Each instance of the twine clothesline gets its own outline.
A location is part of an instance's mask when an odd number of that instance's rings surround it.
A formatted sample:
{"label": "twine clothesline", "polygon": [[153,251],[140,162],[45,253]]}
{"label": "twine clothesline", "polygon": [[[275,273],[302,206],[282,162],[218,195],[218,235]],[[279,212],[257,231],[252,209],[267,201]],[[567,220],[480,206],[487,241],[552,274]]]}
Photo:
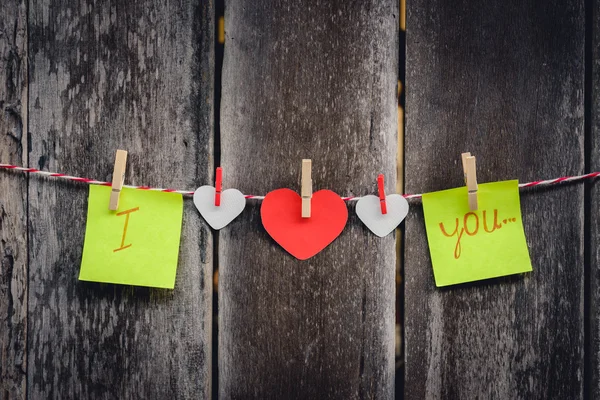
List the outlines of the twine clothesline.
{"label": "twine clothesline", "polygon": [[[33,168],[29,168],[8,164],[0,164],[0,169],[5,169],[19,171],[72,181],[81,182],[88,184],[107,186],[111,186],[110,182],[101,181],[87,178],[72,176],[54,172],[44,171]],[[600,172],[592,172],[587,174],[574,176],[565,176],[557,178],[545,180],[541,180],[525,183],[520,183],[518,188],[526,188],[538,186],[546,186],[595,178],[600,176]],[[122,187],[133,189],[155,191],[169,193],[177,193],[190,196],[194,194],[194,190],[181,190],[165,188],[158,188],[146,186],[126,185]],[[401,194],[405,199],[420,199],[423,194]],[[362,196],[348,196],[341,199],[345,201],[354,201],[359,200]],[[257,195],[244,195],[246,199],[251,199],[262,200],[265,196]]]}

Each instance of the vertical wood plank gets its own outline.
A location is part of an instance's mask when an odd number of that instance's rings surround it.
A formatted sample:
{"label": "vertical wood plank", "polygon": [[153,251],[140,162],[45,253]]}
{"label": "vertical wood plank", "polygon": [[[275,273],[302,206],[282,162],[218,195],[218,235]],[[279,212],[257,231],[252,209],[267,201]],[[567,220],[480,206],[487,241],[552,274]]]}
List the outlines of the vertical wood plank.
{"label": "vertical wood plank", "polygon": [[[583,172],[584,78],[584,4],[576,1],[549,1],[542,6],[532,1],[488,2],[417,0],[409,4],[407,22],[407,107],[405,184],[407,192],[427,192],[464,185],[460,160],[460,152],[469,151],[477,156],[479,182],[486,182],[517,178],[523,182]],[[581,398],[583,394],[584,317],[583,312],[584,261],[583,242],[583,184],[573,184],[542,190],[521,191],[521,200],[524,224],[534,271],[528,274],[439,289],[435,287],[425,232],[422,207],[414,205],[406,223],[405,262],[406,370],[405,395],[407,399],[440,398]]]}
{"label": "vertical wood plank", "polygon": [[[589,241],[585,244],[588,246],[590,279],[590,305],[589,309],[590,327],[589,351],[590,369],[589,378],[590,398],[600,398],[600,266],[600,182],[597,178],[589,186],[589,203],[586,216],[589,232]],[[585,66],[591,68],[589,77],[591,86],[590,99],[590,111],[588,116],[590,125],[589,140],[585,143],[589,146],[589,171],[600,171],[600,40],[600,3],[595,1],[586,3],[591,8],[586,12],[591,12],[592,17],[587,22],[592,24],[586,28],[591,29],[590,57],[590,65]]]}
{"label": "vertical wood plank", "polygon": [[[300,191],[301,158],[313,159],[313,190],[328,188],[342,195],[376,194],[376,175],[384,172],[391,193],[396,177],[397,104],[396,100],[398,5],[394,0],[372,0],[361,2],[313,2],[309,4],[288,0],[278,2],[230,0],[226,6],[226,40],[223,78],[221,155],[226,186],[240,188],[244,193],[263,194],[283,186]],[[393,234],[380,240],[359,223],[351,204],[348,224],[339,238],[321,253],[303,262],[294,259],[275,243],[261,226],[259,202],[250,201],[244,213],[220,233],[219,305],[220,309],[219,359],[221,398],[393,398],[394,358],[394,289],[395,249]]]}
{"label": "vertical wood plank", "polygon": [[[125,183],[188,189],[210,181],[212,168],[214,25],[212,3],[200,1],[84,2],[65,0],[32,1],[30,10],[31,74],[30,90],[31,164],[38,168],[110,181],[116,148],[129,150]],[[85,231],[88,188],[84,185],[32,178],[30,182],[30,233],[29,350],[28,391],[31,398],[210,398],[212,236],[190,201],[186,199],[176,284],[174,291],[81,282],[77,281]]]}
{"label": "vertical wood plank", "polygon": [[[15,174],[5,171],[0,171],[0,375],[0,399],[24,399],[26,394],[26,372],[27,296],[27,177],[21,174]],[[9,0],[0,2],[0,162],[25,165],[27,160],[27,46],[26,5],[24,1],[16,0]]]}

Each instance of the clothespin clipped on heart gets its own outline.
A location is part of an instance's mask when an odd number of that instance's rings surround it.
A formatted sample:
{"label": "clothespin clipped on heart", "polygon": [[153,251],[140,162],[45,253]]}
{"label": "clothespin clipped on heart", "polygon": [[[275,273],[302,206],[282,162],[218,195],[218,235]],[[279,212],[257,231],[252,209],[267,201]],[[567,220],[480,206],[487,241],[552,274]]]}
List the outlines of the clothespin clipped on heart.
{"label": "clothespin clipped on heart", "polygon": [[478,189],[477,179],[476,172],[476,160],[474,156],[471,156],[471,152],[466,152],[461,154],[464,176],[465,183],[467,187],[468,193],[468,199],[469,207],[470,211],[476,211],[478,207],[477,195]]}
{"label": "clothespin clipped on heart", "polygon": [[348,216],[348,211],[346,205],[340,196],[332,191],[324,189],[313,193],[311,170],[312,163],[310,159],[306,159],[302,161],[301,190],[301,197],[295,191],[285,188],[275,190],[268,193],[263,200],[261,208],[261,220],[266,231],[282,248],[299,260],[305,260],[320,252],[337,238],[345,226]]}
{"label": "clothespin clipped on heart", "polygon": [[217,167],[216,172],[215,187],[208,185],[202,186],[194,192],[193,200],[196,207],[207,223],[215,230],[219,230],[226,226],[245,210],[246,200],[244,196],[238,189],[232,189],[222,190],[222,167]]}
{"label": "clothespin clipped on heart", "polygon": [[357,202],[356,209],[356,213],[360,220],[376,235],[380,237],[386,236],[390,233],[403,221],[407,214],[409,209],[408,203],[404,197],[398,194],[385,195],[384,184],[384,175],[380,173],[377,179],[378,187],[378,196],[370,195],[364,196]]}

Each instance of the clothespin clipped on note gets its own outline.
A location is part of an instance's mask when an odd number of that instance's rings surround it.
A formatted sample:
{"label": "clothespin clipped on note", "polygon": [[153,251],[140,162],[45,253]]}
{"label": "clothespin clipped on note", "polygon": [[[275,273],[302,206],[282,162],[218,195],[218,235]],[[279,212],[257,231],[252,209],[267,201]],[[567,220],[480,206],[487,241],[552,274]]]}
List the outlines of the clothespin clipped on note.
{"label": "clothespin clipped on note", "polygon": [[110,195],[109,206],[109,210],[114,211],[118,209],[119,201],[120,194],[124,183],[124,179],[126,167],[127,151],[123,150],[117,150],[116,155],[113,173],[112,182],[112,190]]}
{"label": "clothespin clipped on note", "polygon": [[311,218],[311,210],[312,188],[312,179],[311,174],[312,164],[311,159],[303,159],[302,162],[301,188],[302,210],[301,214],[302,218]]}
{"label": "clothespin clipped on note", "polygon": [[478,187],[476,173],[476,160],[474,156],[471,156],[471,152],[467,152],[461,154],[462,160],[465,183],[467,187],[468,193],[468,199],[469,207],[470,211],[476,211],[478,207],[477,196]]}

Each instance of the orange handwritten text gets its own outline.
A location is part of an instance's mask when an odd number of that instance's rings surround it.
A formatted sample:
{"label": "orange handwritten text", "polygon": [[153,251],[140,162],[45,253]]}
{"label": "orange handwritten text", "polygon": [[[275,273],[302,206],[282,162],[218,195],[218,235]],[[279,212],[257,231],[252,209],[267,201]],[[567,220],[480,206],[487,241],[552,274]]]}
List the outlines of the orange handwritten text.
{"label": "orange handwritten text", "polygon": [[[438,223],[442,234],[447,237],[456,237],[456,245],[454,251],[454,258],[457,259],[461,257],[461,241],[465,233],[468,236],[474,236],[483,232],[488,233],[493,233],[496,229],[500,229],[503,224],[498,222],[498,211],[496,208],[493,212],[493,220],[490,228],[487,217],[487,211],[483,209],[482,216],[483,231],[480,231],[480,219],[479,215],[473,212],[469,212],[465,214],[462,220],[462,226],[461,228],[459,218],[455,218],[455,229],[449,234],[443,223]],[[515,222],[516,218],[503,219],[504,224],[511,222]]]}
{"label": "orange handwritten text", "polygon": [[125,219],[124,226],[121,243],[121,247],[114,250],[113,249],[113,253],[118,251],[123,250],[132,246],[132,244],[124,245],[130,216],[131,213],[139,210],[139,207],[136,207],[134,208],[117,213],[116,216],[126,215]]}

